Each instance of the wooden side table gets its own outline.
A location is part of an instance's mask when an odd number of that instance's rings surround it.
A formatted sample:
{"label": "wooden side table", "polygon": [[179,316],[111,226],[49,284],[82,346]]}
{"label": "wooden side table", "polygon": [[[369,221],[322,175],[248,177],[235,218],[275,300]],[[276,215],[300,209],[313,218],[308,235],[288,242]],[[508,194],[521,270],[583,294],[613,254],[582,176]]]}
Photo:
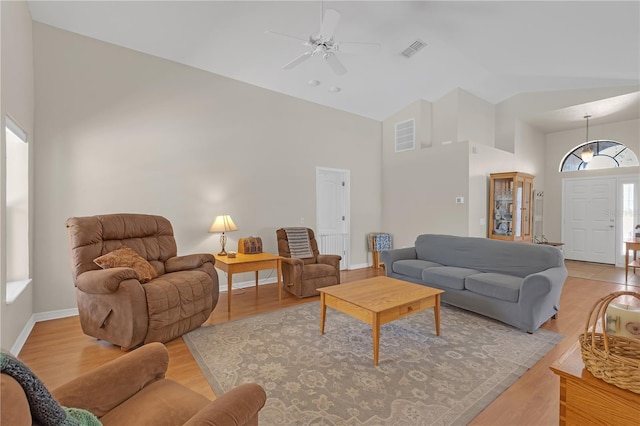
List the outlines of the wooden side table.
{"label": "wooden side table", "polygon": [[[630,267],[633,268],[634,275],[636,268],[640,268],[640,262],[637,258],[637,251],[640,251],[640,239],[636,237],[636,239],[624,241],[625,247],[625,283],[627,282],[628,276],[628,270]],[[629,262],[629,251],[633,251],[633,260]]]}
{"label": "wooden side table", "polygon": [[584,368],[579,342],[577,342],[549,368],[560,377],[560,411],[559,422],[560,426],[569,425],[577,425],[581,426],[590,425],[632,425],[637,426],[640,418],[640,394],[619,388],[595,377]]}
{"label": "wooden side table", "polygon": [[235,258],[230,258],[227,256],[220,256],[216,253],[214,256],[216,260],[215,267],[227,273],[227,283],[228,291],[227,304],[228,312],[231,312],[232,286],[232,277],[234,273],[238,273],[255,271],[256,294],[258,290],[258,270],[277,269],[278,300],[281,300],[282,284],[282,279],[281,256],[268,253],[248,254],[237,253]]}

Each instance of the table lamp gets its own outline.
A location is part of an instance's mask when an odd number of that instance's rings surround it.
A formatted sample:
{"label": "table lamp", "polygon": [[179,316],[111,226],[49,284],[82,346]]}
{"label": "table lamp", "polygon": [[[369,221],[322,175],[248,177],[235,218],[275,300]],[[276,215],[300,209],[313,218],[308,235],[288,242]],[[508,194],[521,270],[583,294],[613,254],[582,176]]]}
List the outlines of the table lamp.
{"label": "table lamp", "polygon": [[235,224],[232,219],[229,215],[218,215],[215,219],[209,229],[208,233],[215,233],[220,232],[222,233],[220,237],[221,251],[217,254],[220,256],[226,256],[227,252],[225,251],[225,247],[227,239],[225,232],[234,231],[239,230]]}

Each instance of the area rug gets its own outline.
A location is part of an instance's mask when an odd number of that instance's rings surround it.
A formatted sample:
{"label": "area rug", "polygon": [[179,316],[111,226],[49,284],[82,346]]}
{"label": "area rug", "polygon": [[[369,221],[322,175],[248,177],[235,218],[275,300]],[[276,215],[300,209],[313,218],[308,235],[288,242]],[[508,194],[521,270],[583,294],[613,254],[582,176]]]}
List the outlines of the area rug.
{"label": "area rug", "polygon": [[328,307],[324,336],[319,333],[319,302],[312,302],[221,324],[199,328],[183,336],[185,341],[217,396],[242,383],[253,382],[261,384],[267,392],[267,403],[260,413],[260,425],[435,425],[466,424],[522,375],[562,339],[561,335],[543,330],[529,334],[488,318],[445,305],[441,309],[441,335],[436,337],[433,310],[426,310],[381,327],[379,366],[373,366],[372,333],[370,326]]}

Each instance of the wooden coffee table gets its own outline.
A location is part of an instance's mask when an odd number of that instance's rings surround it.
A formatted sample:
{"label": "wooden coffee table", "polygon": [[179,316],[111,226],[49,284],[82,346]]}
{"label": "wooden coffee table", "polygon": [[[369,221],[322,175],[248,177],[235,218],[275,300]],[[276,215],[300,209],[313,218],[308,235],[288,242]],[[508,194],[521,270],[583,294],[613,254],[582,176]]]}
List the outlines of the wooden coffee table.
{"label": "wooden coffee table", "polygon": [[382,276],[318,289],[321,296],[320,334],[324,334],[325,319],[327,306],[335,309],[371,325],[373,336],[373,359],[374,365],[378,365],[378,361],[381,325],[433,307],[435,318],[436,335],[440,336],[440,294],[445,291]]}

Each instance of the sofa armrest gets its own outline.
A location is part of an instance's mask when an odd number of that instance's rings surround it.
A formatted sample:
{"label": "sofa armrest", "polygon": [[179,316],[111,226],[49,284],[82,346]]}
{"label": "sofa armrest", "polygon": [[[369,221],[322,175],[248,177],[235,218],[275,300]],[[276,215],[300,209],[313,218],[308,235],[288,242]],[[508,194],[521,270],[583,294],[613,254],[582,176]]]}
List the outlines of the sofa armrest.
{"label": "sofa armrest", "polygon": [[78,276],[75,284],[77,288],[86,293],[97,294],[107,294],[116,292],[122,282],[130,279],[137,280],[137,274],[132,268],[119,267],[115,268],[103,269],[88,271],[83,273]]}
{"label": "sofa armrest", "polygon": [[266,400],[266,394],[264,390],[260,385],[253,383],[247,383],[238,386],[222,395],[203,408],[193,417],[184,426],[258,426],[258,412],[264,407]]}
{"label": "sofa armrest", "polygon": [[567,271],[565,267],[554,267],[543,271],[529,275],[523,280],[520,291],[519,303],[530,301],[544,297],[548,295],[553,299],[556,305],[556,309],[559,309],[559,300],[561,291],[565,280],[567,276]]}
{"label": "sofa armrest", "polygon": [[168,259],[165,263],[165,268],[166,272],[174,272],[195,269],[199,268],[205,264],[209,262],[215,265],[215,259],[213,255],[209,254],[188,254],[190,255],[179,256],[173,257]]}
{"label": "sofa armrest", "polygon": [[326,264],[332,266],[338,270],[340,269],[340,263],[341,259],[342,259],[340,255],[332,255],[329,254],[325,255],[318,255],[317,258],[317,263],[324,264]]}
{"label": "sofa armrest", "polygon": [[94,415],[101,417],[112,409],[128,399],[150,383],[164,378],[168,366],[169,356],[166,347],[159,342],[150,343],[111,361],[60,386],[51,393],[62,406],[80,408],[91,411]]}
{"label": "sofa armrest", "polygon": [[383,250],[380,253],[380,260],[384,263],[386,272],[388,274],[392,272],[392,265],[395,261],[409,259],[417,259],[415,247],[406,247],[408,248],[403,248]]}

